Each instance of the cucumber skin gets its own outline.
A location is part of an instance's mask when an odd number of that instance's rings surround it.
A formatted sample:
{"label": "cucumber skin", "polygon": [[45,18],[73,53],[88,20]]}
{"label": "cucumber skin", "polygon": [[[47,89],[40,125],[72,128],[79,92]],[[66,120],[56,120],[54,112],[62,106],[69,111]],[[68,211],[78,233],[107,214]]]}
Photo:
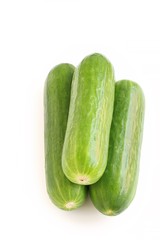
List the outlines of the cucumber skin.
{"label": "cucumber skin", "polygon": [[[72,83],[70,107],[66,133],[62,156],[62,167],[65,174],[70,181],[79,184],[89,185],[99,180],[105,170],[107,163],[106,155],[108,151],[110,126],[112,118],[114,99],[115,82],[114,81],[114,72],[111,64],[102,54],[95,53],[84,58],[75,72]],[[85,179],[81,181],[81,177]]]}
{"label": "cucumber skin", "polygon": [[111,127],[109,149],[108,162],[107,167],[101,179],[96,183],[89,187],[89,191],[91,199],[96,208],[101,212],[106,215],[116,215],[120,213],[126,209],[129,205],[133,199],[136,192],[139,170],[139,164],[141,145],[143,132],[144,110],[144,97],[143,93],[141,89],[136,83],[126,80],[122,80],[116,83],[115,92],[115,100],[113,118]]}
{"label": "cucumber skin", "polygon": [[[50,72],[46,80],[44,90],[44,126],[45,148],[45,162],[46,184],[48,193],[50,198],[55,205],[60,208],[66,210],[71,210],[80,207],[83,203],[86,197],[86,189],[82,186],[77,185],[72,183],[67,179],[62,170],[61,162],[61,158],[63,145],[67,123],[68,114],[69,108],[70,97],[71,83],[74,70],[74,66],[70,64],[60,64],[53,68]],[[66,207],[66,203],[75,202],[68,208]]]}

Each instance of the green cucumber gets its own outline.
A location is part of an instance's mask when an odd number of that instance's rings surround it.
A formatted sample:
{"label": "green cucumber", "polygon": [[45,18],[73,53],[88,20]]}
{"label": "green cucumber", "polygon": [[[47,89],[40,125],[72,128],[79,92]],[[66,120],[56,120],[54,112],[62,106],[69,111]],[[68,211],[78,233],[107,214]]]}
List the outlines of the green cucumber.
{"label": "green cucumber", "polygon": [[109,148],[108,163],[105,171],[101,179],[96,183],[90,186],[89,190],[91,199],[96,208],[101,212],[106,215],[116,215],[120,213],[127,208],[133,199],[136,192],[137,183],[138,179],[140,154],[142,138],[143,129],[144,109],[144,96],[142,91],[140,87],[135,83],[131,81],[125,80],[121,80],[116,83],[115,92],[115,99],[114,110],[111,128],[110,137]]}
{"label": "green cucumber", "polygon": [[46,184],[48,193],[50,198],[55,205],[60,208],[66,210],[71,210],[77,208],[82,205],[86,197],[86,190],[84,186],[77,185],[69,181],[64,174],[62,170],[61,162],[61,158],[63,145],[67,123],[68,114],[69,108],[70,97],[71,83],[74,70],[73,66],[69,64],[61,64],[53,68],[48,75],[47,79],[45,83],[44,94],[44,126],[45,148],[45,162]]}
{"label": "green cucumber", "polygon": [[72,84],[70,108],[62,156],[62,167],[65,174],[70,181],[78,184],[87,185],[95,183],[102,176],[107,164],[106,156],[108,151],[110,126],[112,118],[114,99],[115,82],[114,81],[114,72],[111,64],[103,55],[96,53],[86,57],[83,60],[75,71]]}

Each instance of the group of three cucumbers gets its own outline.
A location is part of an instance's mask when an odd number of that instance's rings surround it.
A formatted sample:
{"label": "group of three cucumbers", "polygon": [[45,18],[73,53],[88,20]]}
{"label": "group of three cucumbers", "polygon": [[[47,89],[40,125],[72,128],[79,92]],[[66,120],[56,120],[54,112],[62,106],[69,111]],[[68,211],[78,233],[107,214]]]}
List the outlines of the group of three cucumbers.
{"label": "group of three cucumbers", "polygon": [[61,64],[52,69],[49,74],[45,83],[44,96],[44,126],[45,148],[45,160],[46,182],[48,194],[55,205],[64,210],[70,210],[78,208],[84,203],[88,190],[92,201],[96,208],[105,215],[116,215],[126,209],[135,195],[138,177],[140,152],[142,139],[144,112],[144,96],[142,90],[139,85],[131,81],[126,80],[122,80],[115,83],[113,66],[103,55],[96,53],[84,58],[77,68],[70,64]]}

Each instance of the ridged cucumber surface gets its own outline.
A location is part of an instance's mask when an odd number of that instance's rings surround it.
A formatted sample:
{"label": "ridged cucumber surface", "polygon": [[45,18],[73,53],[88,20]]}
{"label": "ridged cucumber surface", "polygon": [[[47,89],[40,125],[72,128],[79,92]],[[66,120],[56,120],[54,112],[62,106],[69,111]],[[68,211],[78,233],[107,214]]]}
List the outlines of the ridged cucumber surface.
{"label": "ridged cucumber surface", "polygon": [[113,118],[111,128],[110,136],[109,149],[108,162],[107,167],[101,179],[96,183],[90,186],[89,189],[90,195],[93,203],[98,210],[104,214],[109,215],[116,215],[120,213],[128,207],[134,197],[136,190],[138,178],[139,168],[139,163],[141,146],[143,129],[144,111],[144,96],[142,90],[139,85],[134,82],[126,80],[122,80],[116,83],[115,92],[115,100]]}
{"label": "ridged cucumber surface", "polygon": [[111,123],[113,110],[114,98],[115,85],[113,68],[110,62],[101,54],[96,53],[86,57],[83,60],[75,71],[72,84],[71,94],[71,98],[69,114],[62,157],[62,164],[63,170],[68,179],[74,183],[87,185],[95,183],[102,176],[107,164],[107,157],[108,152],[109,136]]}
{"label": "ridged cucumber surface", "polygon": [[46,180],[47,190],[50,198],[55,205],[60,208],[66,210],[71,210],[80,207],[84,203],[86,196],[86,191],[85,187],[73,183],[68,180],[64,174],[62,170],[61,160],[63,144],[66,130],[68,116],[70,97],[71,86],[72,78],[74,71],[74,66],[69,64],[60,64],[50,71],[50,72],[45,83],[44,94],[44,126],[45,148],[45,166]]}

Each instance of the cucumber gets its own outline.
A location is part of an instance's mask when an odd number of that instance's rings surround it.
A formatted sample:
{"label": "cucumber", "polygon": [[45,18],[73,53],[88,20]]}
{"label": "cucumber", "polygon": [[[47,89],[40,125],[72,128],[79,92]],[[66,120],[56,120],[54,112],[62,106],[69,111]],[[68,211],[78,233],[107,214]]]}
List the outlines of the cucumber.
{"label": "cucumber", "polygon": [[116,83],[115,92],[115,99],[114,110],[111,128],[110,137],[109,148],[108,163],[105,171],[101,179],[96,183],[89,187],[89,191],[91,199],[96,208],[101,212],[106,215],[116,215],[120,213],[127,208],[133,199],[136,192],[137,183],[138,179],[140,154],[142,138],[143,129],[144,111],[144,96],[142,91],[140,87],[135,83],[131,81],[126,80],[122,80]]}
{"label": "cucumber", "polygon": [[73,183],[68,180],[62,171],[61,160],[62,151],[66,128],[69,108],[70,97],[71,83],[74,70],[73,66],[69,64],[60,64],[51,70],[46,80],[44,90],[44,126],[45,148],[45,162],[46,184],[48,193],[50,198],[55,205],[60,208],[66,210],[71,210],[77,208],[82,205],[86,197],[86,190],[84,186],[80,186]]}
{"label": "cucumber", "polygon": [[106,156],[108,151],[109,134],[113,110],[115,84],[114,79],[114,72],[111,64],[103,55],[96,53],[85,57],[77,69],[75,71],[72,84],[71,95],[71,99],[67,127],[63,149],[62,158],[62,167],[65,174],[69,180],[77,184],[86,185],[92,184],[97,181],[102,176],[107,164],[107,160]]}

